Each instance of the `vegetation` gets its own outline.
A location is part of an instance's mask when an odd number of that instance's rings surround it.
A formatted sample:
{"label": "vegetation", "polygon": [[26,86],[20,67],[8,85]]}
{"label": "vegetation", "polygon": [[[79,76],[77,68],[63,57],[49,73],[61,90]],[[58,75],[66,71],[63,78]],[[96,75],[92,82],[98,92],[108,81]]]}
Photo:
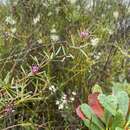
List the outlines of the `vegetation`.
{"label": "vegetation", "polygon": [[[113,86],[123,89],[123,94],[130,95],[130,54],[129,50],[130,44],[130,13],[129,0],[126,2],[118,0],[9,0],[4,4],[0,4],[0,129],[3,130],[80,130],[86,129],[76,114],[76,108],[82,103],[86,103],[88,102],[86,98],[92,92],[95,85],[99,85],[104,93],[103,98],[99,95],[99,100],[103,108],[111,114],[114,121],[117,115],[122,117],[121,113],[111,113],[106,106],[107,105],[111,108],[108,104],[103,103],[104,98],[109,98],[105,95],[110,95],[112,87]],[[124,127],[116,125],[118,126],[112,126],[112,130],[118,127],[122,128]],[[125,119],[125,123],[129,120],[124,117]],[[121,105],[118,101],[117,105]],[[102,123],[104,127],[106,123]],[[117,94],[113,97],[116,98]],[[91,130],[96,130],[95,128]]]}
{"label": "vegetation", "polygon": [[107,96],[100,92],[96,92],[96,91],[88,96],[88,101],[89,105],[85,104],[80,105],[76,110],[78,116],[83,120],[85,125],[91,130],[128,130],[129,128],[130,123],[129,105],[129,99],[128,95],[123,89],[118,86],[117,86],[113,88],[112,94]]}

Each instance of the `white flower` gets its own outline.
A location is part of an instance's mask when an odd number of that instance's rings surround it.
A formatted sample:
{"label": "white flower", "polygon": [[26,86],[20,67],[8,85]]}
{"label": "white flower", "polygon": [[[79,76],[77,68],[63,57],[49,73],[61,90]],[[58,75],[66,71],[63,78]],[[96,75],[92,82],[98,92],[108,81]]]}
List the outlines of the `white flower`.
{"label": "white flower", "polygon": [[101,52],[98,52],[98,56],[101,56]]}
{"label": "white flower", "polygon": [[49,11],[48,16],[51,16],[52,14],[52,12],[50,12]]}
{"label": "white flower", "polygon": [[110,5],[108,5],[107,8],[109,9],[113,6]]}
{"label": "white flower", "polygon": [[12,90],[13,89],[19,88],[15,85],[11,86]]}
{"label": "white flower", "polygon": [[60,9],[60,8],[56,8],[55,10],[57,15],[58,13],[59,15]]}
{"label": "white flower", "polygon": [[62,101],[63,104],[67,104],[67,100],[65,99],[63,100]]}
{"label": "white flower", "polygon": [[112,31],[114,30],[109,29],[108,31],[111,36],[114,32]]}
{"label": "white flower", "polygon": [[38,39],[40,40],[37,40],[38,43],[42,43],[42,39]]}
{"label": "white flower", "polygon": [[50,32],[52,33],[50,37],[51,37],[51,40],[56,41],[60,40],[59,39],[59,36],[55,33],[57,32],[55,28],[55,25],[53,25],[52,30]]}
{"label": "white flower", "polygon": [[73,95],[75,96],[76,94],[77,93],[73,91],[72,94]]}
{"label": "white flower", "polygon": [[56,105],[59,105],[60,103],[60,101],[58,100],[56,100]]}
{"label": "white flower", "polygon": [[114,11],[113,14],[113,15],[116,20],[119,16],[119,12],[118,11]]}
{"label": "white flower", "polygon": [[56,89],[54,85],[51,85],[49,88],[50,91],[54,93],[55,93],[57,89]]}
{"label": "white flower", "polygon": [[5,20],[6,23],[12,25],[16,24],[16,21],[14,19],[13,20],[11,16],[7,16]]}
{"label": "white flower", "polygon": [[12,28],[11,31],[13,33],[17,32],[16,31],[16,28]]}
{"label": "white flower", "polygon": [[91,45],[93,46],[97,46],[98,42],[99,42],[99,38],[93,38],[95,39],[91,39]]}
{"label": "white flower", "polygon": [[38,14],[36,18],[33,19],[33,23],[36,24],[40,21],[40,15]]}
{"label": "white flower", "polygon": [[[60,110],[66,108],[67,109],[68,108],[68,104],[67,95],[63,93],[60,99],[56,100],[56,105],[58,105],[58,109]],[[73,99],[72,98],[72,100],[73,100]]]}
{"label": "white flower", "polygon": [[62,99],[66,99],[67,97],[67,95],[65,93],[62,97]]}
{"label": "white flower", "polygon": [[56,29],[54,27],[51,31],[51,33],[56,33]]}
{"label": "white flower", "polygon": [[103,17],[105,17],[105,14],[100,15]]}
{"label": "white flower", "polygon": [[51,36],[51,40],[56,41],[60,40],[59,39],[59,36],[54,34],[52,35]]}
{"label": "white flower", "polygon": [[73,96],[72,98],[71,96],[70,101],[74,101],[75,100]]}
{"label": "white flower", "polygon": [[94,59],[99,60],[100,58],[100,56],[98,55],[94,57],[96,58]]}
{"label": "white flower", "polygon": [[60,110],[64,108],[64,105],[62,104],[60,104],[58,108]]}
{"label": "white flower", "polygon": [[94,55],[94,58],[97,60],[99,60],[101,55],[101,52],[97,53],[99,54]]}

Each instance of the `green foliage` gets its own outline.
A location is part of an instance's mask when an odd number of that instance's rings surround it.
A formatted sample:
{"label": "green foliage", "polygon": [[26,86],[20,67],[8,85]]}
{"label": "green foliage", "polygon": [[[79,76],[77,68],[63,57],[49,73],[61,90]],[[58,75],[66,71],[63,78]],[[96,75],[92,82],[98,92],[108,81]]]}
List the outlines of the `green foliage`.
{"label": "green foliage", "polygon": [[[97,129],[96,130],[100,129],[103,130],[103,128],[104,130],[103,125],[100,121],[95,115],[91,109],[87,104],[83,104],[80,106],[81,110],[87,118],[86,120],[84,120],[85,124],[87,124],[87,127],[91,128],[92,130],[93,128],[93,127]],[[86,121],[87,120],[87,123]],[[91,125],[92,123],[92,126]]]}
{"label": "green foliage", "polygon": [[[98,99],[102,106],[104,110],[104,117],[105,121],[102,120],[102,124],[100,120],[100,119],[95,111],[97,108],[98,107],[96,103],[95,102],[95,107],[90,107],[86,104],[84,104],[80,105],[80,108],[83,115],[85,115],[85,118],[87,118],[82,121],[86,122],[84,124],[91,130],[98,129],[105,130],[103,129],[109,130],[107,129],[111,130],[122,129],[126,130],[128,129],[129,119],[126,118],[129,117],[129,113],[130,114],[128,110],[129,104],[129,99],[128,95],[125,91],[121,90],[118,90],[118,92],[116,94],[110,95],[107,96],[101,93],[100,95],[99,93]],[[97,128],[92,127],[90,126],[97,125]],[[103,124],[105,125],[105,128],[102,128]],[[91,122],[87,122],[90,120],[91,118]],[[115,90],[114,88],[113,90]],[[93,100],[95,100],[94,98]],[[94,106],[94,104],[92,105]]]}
{"label": "green foliage", "polygon": [[105,109],[111,113],[111,114],[115,116],[117,107],[117,98],[116,97],[112,95],[106,96],[104,94],[100,94],[98,98],[101,104],[104,108],[107,108]]}
{"label": "green foliage", "polygon": [[129,101],[128,94],[126,92],[122,91],[120,92],[116,95],[115,95],[117,98],[119,105],[120,106],[118,106],[121,111],[122,111],[124,115],[126,115],[128,111],[128,107]]}
{"label": "green foliage", "polygon": [[123,128],[125,123],[125,118],[121,112],[119,110],[119,113],[118,111],[113,119],[111,129],[114,130],[118,127]]}

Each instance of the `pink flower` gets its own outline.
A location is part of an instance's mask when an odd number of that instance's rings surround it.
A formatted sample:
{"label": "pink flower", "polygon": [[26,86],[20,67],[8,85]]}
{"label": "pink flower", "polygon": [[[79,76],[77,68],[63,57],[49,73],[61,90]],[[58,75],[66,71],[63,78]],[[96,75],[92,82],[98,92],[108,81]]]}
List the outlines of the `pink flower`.
{"label": "pink flower", "polygon": [[37,74],[39,71],[39,66],[37,65],[33,65],[31,69],[31,70],[33,74]]}
{"label": "pink flower", "polygon": [[12,113],[13,111],[13,106],[11,105],[7,105],[4,111],[6,114]]}
{"label": "pink flower", "polygon": [[89,32],[85,31],[81,31],[83,32],[80,32],[80,37],[83,38],[88,38],[89,34],[90,36]]}

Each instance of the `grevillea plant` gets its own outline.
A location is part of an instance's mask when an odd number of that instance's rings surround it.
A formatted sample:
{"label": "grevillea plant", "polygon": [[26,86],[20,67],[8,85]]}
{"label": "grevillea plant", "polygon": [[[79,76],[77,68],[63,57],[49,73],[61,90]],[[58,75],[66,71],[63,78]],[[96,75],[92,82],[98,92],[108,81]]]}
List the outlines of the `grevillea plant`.
{"label": "grevillea plant", "polygon": [[88,104],[86,104],[84,103],[77,107],[76,112],[78,116],[82,119],[85,125],[85,126],[89,128],[89,130],[129,130],[130,128],[130,122],[129,103],[129,98],[127,92],[117,88],[113,88],[112,90],[112,94],[108,95],[103,94],[101,91],[95,91],[91,94],[88,97]]}

